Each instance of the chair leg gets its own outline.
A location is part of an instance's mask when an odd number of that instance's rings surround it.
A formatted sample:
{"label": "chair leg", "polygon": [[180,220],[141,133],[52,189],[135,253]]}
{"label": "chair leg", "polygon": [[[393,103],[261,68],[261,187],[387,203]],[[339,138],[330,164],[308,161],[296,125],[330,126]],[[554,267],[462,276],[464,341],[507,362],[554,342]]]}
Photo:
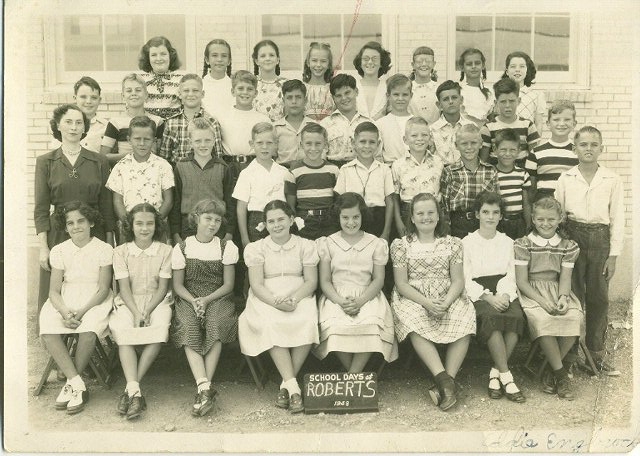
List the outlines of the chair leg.
{"label": "chair leg", "polygon": [[585,356],[585,359],[587,363],[586,367],[587,367],[591,370],[591,374],[594,375],[598,375],[598,370],[593,359],[589,350],[586,346],[585,342],[581,339],[579,339],[579,345],[583,352]]}
{"label": "chair leg", "polygon": [[249,368],[255,383],[259,390],[263,390],[267,378],[267,374],[259,358],[260,357],[252,357],[245,355],[244,358]]}
{"label": "chair leg", "polygon": [[49,357],[49,359],[45,368],[38,384],[33,392],[33,396],[38,396],[41,392],[44,386],[47,382],[50,374],[55,364],[53,357]]}
{"label": "chair leg", "polygon": [[387,363],[383,358],[376,372],[378,380],[379,380],[384,369]]}
{"label": "chair leg", "polygon": [[528,352],[527,357],[523,365],[524,369],[528,371],[534,378],[539,378],[544,367],[544,364],[539,371],[535,369],[532,364],[535,357],[538,353],[540,349],[539,342],[536,338],[531,344]]}

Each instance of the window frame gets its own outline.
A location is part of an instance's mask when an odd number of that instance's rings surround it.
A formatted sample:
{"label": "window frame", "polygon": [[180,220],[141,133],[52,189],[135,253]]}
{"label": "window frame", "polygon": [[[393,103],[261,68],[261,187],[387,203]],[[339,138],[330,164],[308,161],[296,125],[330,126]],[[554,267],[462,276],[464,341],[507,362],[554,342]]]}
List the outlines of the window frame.
{"label": "window frame", "polygon": [[[137,61],[132,63],[132,69],[124,71],[65,71],[61,68],[63,64],[64,46],[63,25],[65,17],[71,16],[75,17],[84,16],[100,16],[103,21],[105,16],[122,16],[122,14],[66,14],[58,16],[43,16],[43,27],[45,70],[45,91],[52,92],[68,93],[71,86],[84,75],[88,75],[99,81],[104,92],[115,91],[119,93],[122,79],[127,74],[133,72],[137,73],[141,71],[137,66]],[[179,55],[182,62],[181,70],[198,67],[198,60],[196,45],[196,37],[195,16],[184,14],[185,26],[185,56]],[[148,14],[130,14],[134,16],[152,16]],[[144,44],[140,42],[140,48]]]}
{"label": "window frame", "polygon": [[[590,58],[590,22],[587,14],[568,11],[571,31],[569,38],[569,71],[565,72],[557,71],[538,71],[536,78],[536,88],[556,89],[560,86],[575,89],[589,89],[589,71],[579,71],[584,68],[589,68]],[[448,49],[448,59],[449,63],[447,68],[448,78],[458,82],[460,74],[456,67],[458,57],[456,53],[457,35],[457,17],[477,16],[492,17],[495,28],[495,18],[501,16],[512,16],[533,17],[537,14],[543,17],[547,14],[552,17],[554,12],[529,12],[511,11],[507,13],[488,13],[472,11],[468,13],[462,12],[450,16],[449,20]],[[494,82],[501,78],[503,70],[487,71],[487,81]],[[533,36],[536,30],[531,30]],[[495,48],[490,51],[495,53]],[[530,54],[529,50],[524,51]]]}
{"label": "window frame", "polygon": [[[369,14],[381,16],[381,45],[390,52],[392,56],[398,55],[397,28],[397,15],[382,14],[374,12]],[[253,49],[253,45],[263,39],[262,34],[262,21],[264,16],[278,15],[282,15],[287,13],[262,14],[255,16],[254,22],[249,28],[248,36],[250,45],[248,48],[248,54],[247,58],[251,69],[253,68],[253,61],[251,55]],[[303,64],[307,49],[302,49],[302,54],[300,58],[300,64],[301,66],[299,70],[281,70],[281,76],[291,79],[302,79]],[[342,67],[337,73],[349,74],[355,77],[359,77],[357,71],[353,66],[351,62],[342,62]],[[329,13],[341,16],[341,38],[344,42],[344,16],[353,14],[341,11],[333,13]],[[304,13],[296,14],[301,18],[306,14]],[[333,61],[334,67],[341,62]],[[336,51],[332,49],[335,59]],[[301,25],[302,35],[303,37],[304,32]]]}

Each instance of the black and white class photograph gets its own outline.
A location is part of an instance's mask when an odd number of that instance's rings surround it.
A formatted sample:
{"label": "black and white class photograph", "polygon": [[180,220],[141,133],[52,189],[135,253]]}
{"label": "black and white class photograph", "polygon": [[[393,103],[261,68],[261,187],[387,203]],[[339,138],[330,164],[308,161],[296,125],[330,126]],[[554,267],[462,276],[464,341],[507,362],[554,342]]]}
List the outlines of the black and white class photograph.
{"label": "black and white class photograph", "polygon": [[21,453],[381,453],[631,453],[640,445],[639,295],[640,160],[635,146],[640,140],[640,4],[630,0],[577,1],[347,0],[190,0],[180,1],[8,0],[4,2],[4,330],[3,450]]}

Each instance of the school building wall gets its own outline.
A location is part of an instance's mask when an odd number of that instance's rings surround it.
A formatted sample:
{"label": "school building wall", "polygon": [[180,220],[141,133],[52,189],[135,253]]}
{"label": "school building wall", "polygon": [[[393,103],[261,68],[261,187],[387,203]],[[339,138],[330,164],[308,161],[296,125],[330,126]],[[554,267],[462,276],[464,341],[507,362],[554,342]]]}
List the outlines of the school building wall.
{"label": "school building wall", "polygon": [[[603,164],[615,170],[623,179],[625,191],[626,235],[624,252],[619,259],[617,272],[611,285],[611,298],[629,298],[632,293],[632,285],[638,278],[637,249],[632,242],[633,215],[631,194],[632,184],[632,120],[633,68],[634,27],[638,23],[633,17],[599,11],[589,15],[589,64],[582,70],[588,72],[588,87],[561,86],[546,91],[548,103],[560,98],[571,99],[576,105],[578,126],[589,124],[597,126],[603,133],[606,148],[602,158]],[[44,23],[46,17],[34,16],[29,19],[26,33],[29,56],[27,66],[27,165],[26,170],[29,261],[29,271],[37,275],[37,244],[33,219],[33,203],[35,158],[54,148],[48,124],[53,109],[59,104],[73,101],[71,87],[64,93],[47,88],[45,82]],[[393,64],[392,72],[410,72],[411,52],[419,45],[429,45],[434,49],[440,81],[450,78],[457,80],[458,73],[448,74],[452,52],[448,38],[454,26],[447,15],[401,15],[394,18],[397,22],[395,41],[397,52],[392,56]],[[260,37],[254,35],[253,16],[197,16],[193,26],[198,50],[198,66],[187,70],[201,74],[201,52],[212,37],[223,37],[229,41],[233,50],[233,69],[251,69],[249,56],[251,47]],[[110,86],[103,93],[99,115],[109,118],[123,109],[119,89]],[[135,61],[131,63],[131,71],[137,70]]]}

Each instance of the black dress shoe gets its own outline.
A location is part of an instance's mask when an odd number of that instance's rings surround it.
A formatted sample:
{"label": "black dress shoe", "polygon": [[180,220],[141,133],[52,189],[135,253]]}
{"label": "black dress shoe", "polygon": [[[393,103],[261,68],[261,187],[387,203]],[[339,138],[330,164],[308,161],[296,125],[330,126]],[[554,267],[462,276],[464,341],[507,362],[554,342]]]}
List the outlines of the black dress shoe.
{"label": "black dress shoe", "polygon": [[455,405],[457,401],[456,392],[455,380],[444,371],[434,377],[437,385],[438,385],[438,390],[440,394],[441,400],[440,398],[439,408],[444,411],[448,410]]}
{"label": "black dress shoe", "polygon": [[279,390],[275,404],[278,408],[288,409],[290,404],[289,391],[285,388],[283,388]]}
{"label": "black dress shoe", "polygon": [[296,413],[300,413],[304,411],[304,408],[302,398],[300,394],[296,393],[295,393],[291,395],[289,406],[289,411],[294,414]]}
{"label": "black dress shoe", "polygon": [[120,396],[117,406],[117,412],[121,415],[126,415],[129,407],[130,399],[126,391]]}
{"label": "black dress shoe", "polygon": [[144,410],[146,410],[146,401],[143,396],[136,395],[131,398],[130,399],[126,416],[127,420],[130,420],[139,417]]}

